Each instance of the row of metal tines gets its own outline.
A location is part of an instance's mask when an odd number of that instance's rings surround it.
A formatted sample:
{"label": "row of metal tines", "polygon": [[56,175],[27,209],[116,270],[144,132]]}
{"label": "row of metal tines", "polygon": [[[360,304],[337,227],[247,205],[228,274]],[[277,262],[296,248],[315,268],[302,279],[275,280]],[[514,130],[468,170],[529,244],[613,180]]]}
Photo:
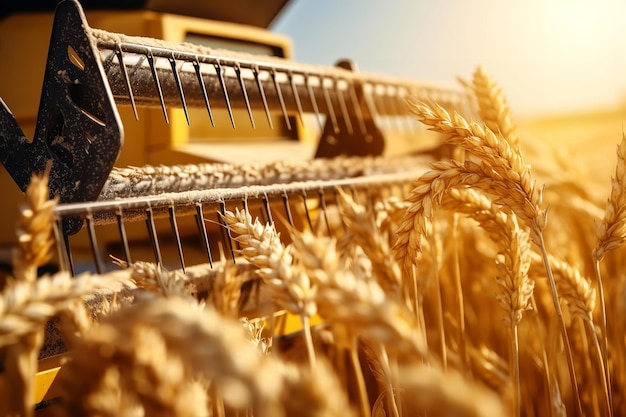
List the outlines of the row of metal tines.
{"label": "row of metal tines", "polygon": [[[389,119],[390,128],[414,130],[418,125],[412,118],[407,101],[435,101],[442,105],[457,108],[469,107],[467,97],[463,92],[454,89],[424,85],[410,80],[358,73],[346,60],[336,68],[300,64],[285,59],[261,57],[203,49],[187,51],[176,46],[150,45],[122,35],[113,38],[106,32],[92,29],[92,34],[96,39],[115,101],[131,105],[135,116],[138,120],[137,104],[160,105],[165,120],[169,122],[167,106],[182,108],[188,124],[190,122],[188,107],[205,107],[212,125],[215,126],[212,108],[223,108],[227,110],[232,128],[237,127],[232,108],[246,108],[251,127],[256,126],[253,110],[263,107],[268,125],[273,128],[271,112],[281,111],[287,128],[292,129],[289,114],[296,114],[302,119],[305,113],[315,114],[321,129],[325,120],[330,122],[335,133],[344,130],[350,134],[355,133],[368,134],[366,119],[395,116],[396,123]],[[221,96],[221,100],[211,100],[216,96]]]}
{"label": "row of metal tines", "polygon": [[[217,257],[226,256],[235,263],[237,257],[237,245],[223,221],[222,215],[227,211],[245,210],[265,224],[273,224],[287,236],[289,227],[299,230],[305,228],[330,236],[337,236],[342,226],[337,220],[337,193],[340,188],[352,194],[356,200],[372,209],[376,203],[393,196],[400,198],[405,195],[408,185],[420,172],[416,171],[317,182],[313,181],[296,183],[195,191],[103,201],[59,205],[55,210],[56,222],[54,228],[59,248],[60,267],[74,274],[86,271],[101,273],[113,269],[110,254],[129,263],[137,260],[154,262],[172,268],[185,270],[186,266],[207,263],[211,269]],[[69,236],[64,231],[63,220],[78,215],[85,219],[85,226],[77,235]],[[145,249],[133,254],[141,245],[149,247],[149,260]]]}

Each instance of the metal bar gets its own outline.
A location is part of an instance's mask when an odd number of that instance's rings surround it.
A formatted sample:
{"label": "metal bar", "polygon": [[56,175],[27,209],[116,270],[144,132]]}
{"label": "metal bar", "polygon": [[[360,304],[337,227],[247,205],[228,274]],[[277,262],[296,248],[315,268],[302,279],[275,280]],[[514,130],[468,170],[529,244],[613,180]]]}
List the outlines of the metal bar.
{"label": "metal bar", "polygon": [[395,183],[412,182],[427,170],[426,166],[421,169],[416,168],[412,170],[379,175],[328,180],[322,183],[318,181],[307,181],[276,185],[256,185],[243,188],[226,188],[188,191],[158,195],[106,201],[98,201],[86,203],[79,203],[61,204],[55,207],[55,213],[59,216],[66,217],[80,215],[84,215],[87,209],[94,213],[115,212],[118,208],[127,209],[142,209],[149,205],[154,209],[167,207],[171,204],[178,206],[189,206],[191,201],[196,201],[208,203],[223,200],[231,200],[242,199],[249,195],[262,196],[265,192],[268,196],[281,195],[285,192],[290,193],[301,193],[307,190],[315,190],[349,186],[362,187],[375,184],[381,186]]}

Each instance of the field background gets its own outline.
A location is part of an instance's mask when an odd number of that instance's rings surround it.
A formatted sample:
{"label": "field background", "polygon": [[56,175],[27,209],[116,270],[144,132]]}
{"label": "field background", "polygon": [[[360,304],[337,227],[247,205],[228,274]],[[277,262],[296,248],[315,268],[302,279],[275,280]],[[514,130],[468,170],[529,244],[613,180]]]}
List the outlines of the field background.
{"label": "field background", "polygon": [[527,162],[533,165],[533,172],[539,181],[549,180],[545,175],[555,175],[555,180],[561,176],[577,180],[587,189],[595,201],[603,204],[610,191],[610,177],[615,174],[616,158],[616,147],[621,142],[626,116],[626,107],[609,110],[602,110],[553,116],[545,116],[519,120],[518,125],[521,146]]}

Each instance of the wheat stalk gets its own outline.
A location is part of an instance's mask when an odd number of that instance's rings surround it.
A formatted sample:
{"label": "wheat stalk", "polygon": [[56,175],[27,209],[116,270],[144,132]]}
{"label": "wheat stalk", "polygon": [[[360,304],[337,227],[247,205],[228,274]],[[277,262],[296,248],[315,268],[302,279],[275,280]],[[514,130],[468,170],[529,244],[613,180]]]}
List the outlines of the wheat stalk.
{"label": "wheat stalk", "polygon": [[[468,122],[458,114],[451,115],[441,106],[414,105],[413,110],[420,120],[434,131],[447,135],[447,142],[459,146],[479,161],[477,164],[469,160],[463,164],[463,170],[459,165],[437,169],[433,163],[434,170],[418,179],[408,199],[412,204],[399,231],[395,247],[406,271],[412,264],[416,254],[421,246],[421,238],[427,230],[424,226],[431,222],[433,201],[440,204],[441,194],[453,186],[465,185],[480,189],[494,198],[494,203],[506,210],[512,210],[518,218],[530,227],[531,237],[540,249],[549,280],[553,304],[558,320],[577,408],[578,415],[582,415],[582,407],[576,379],[576,373],[566,327],[560,306],[558,290],[550,267],[543,233],[547,220],[545,211],[541,208],[542,200],[542,192],[536,188],[530,169],[518,149],[512,149],[509,143],[500,135],[493,132],[488,128],[473,122]],[[484,188],[485,180],[490,182],[489,187]],[[429,217],[426,221],[418,218],[425,216]],[[468,176],[471,172],[479,178]],[[465,180],[460,182],[459,177]]]}

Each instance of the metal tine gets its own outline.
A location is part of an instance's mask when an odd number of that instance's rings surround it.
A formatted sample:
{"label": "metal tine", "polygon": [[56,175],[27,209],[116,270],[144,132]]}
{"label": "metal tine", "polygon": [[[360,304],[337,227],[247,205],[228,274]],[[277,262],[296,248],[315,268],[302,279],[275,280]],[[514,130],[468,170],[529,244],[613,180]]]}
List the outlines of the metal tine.
{"label": "metal tine", "polygon": [[275,224],[274,223],[271,211],[271,208],[269,204],[269,199],[267,193],[264,193],[262,200],[264,209],[267,219],[267,223],[271,225]]}
{"label": "metal tine", "polygon": [[337,120],[330,96],[328,91],[325,85],[325,77],[320,76],[320,82],[323,94],[328,110],[328,114],[331,120],[333,127],[334,134],[338,134],[340,130],[338,126]]}
{"label": "metal tine", "polygon": [[129,266],[132,263],[130,254],[129,243],[127,237],[126,231],[124,226],[122,209],[118,208],[116,215],[116,219],[120,236],[122,243],[126,262]]}
{"label": "metal tine", "polygon": [[279,101],[282,112],[288,129],[291,130],[291,126],[285,104],[280,85],[276,77],[276,72],[273,68],[270,72],[271,77],[272,77],[275,88]]}
{"label": "metal tine", "polygon": [[223,69],[219,60],[214,64],[214,65],[223,94],[227,108],[229,116],[233,129],[236,128],[229,97],[224,78]]}
{"label": "metal tine", "polygon": [[402,112],[397,103],[399,88],[398,86],[391,86],[387,87],[393,89],[393,94],[390,94],[391,106],[396,117],[395,117],[399,131],[401,132],[405,131],[404,127],[405,127],[402,121],[403,117],[402,116]]}
{"label": "metal tine", "polygon": [[367,133],[367,128],[366,128],[363,115],[358,98],[356,93],[355,88],[353,83],[349,82],[348,85],[349,99],[351,100],[353,109],[356,116],[361,134],[366,135]]}
{"label": "metal tine", "polygon": [[327,208],[325,200],[325,195],[323,189],[320,189],[318,193],[319,194],[319,198],[320,206],[321,207],[323,216],[326,224],[328,235],[330,237],[334,236],[333,235],[331,228],[330,223],[328,216]]}
{"label": "metal tine", "polygon": [[235,256],[234,249],[231,232],[224,220],[223,217],[226,213],[226,206],[224,200],[219,200],[219,214],[217,215],[218,221],[221,227],[223,239],[227,241],[233,263],[235,263]]}
{"label": "metal tine", "polygon": [[246,107],[252,127],[255,128],[255,124],[251,109],[251,108],[245,84],[242,77],[240,65],[236,63],[234,67],[236,73],[245,103]]}
{"label": "metal tine", "polygon": [[183,109],[186,119],[187,124],[189,127],[190,123],[189,116],[185,98],[184,93],[181,82],[177,67],[177,63],[172,52],[172,56],[168,59],[170,63],[172,70],[175,82],[179,95]]}
{"label": "metal tine", "polygon": [[398,93],[402,92],[402,94],[396,94],[396,100],[401,108],[400,112],[406,131],[410,133],[415,131],[415,128],[412,122],[411,117],[411,113],[407,103],[407,97],[409,93],[407,86],[397,87]]}
{"label": "metal tine", "polygon": [[[333,194],[335,206],[340,210],[341,209],[339,197],[339,191],[338,187],[333,189]],[[339,226],[340,226],[342,230],[346,230],[346,227],[347,227],[342,220],[342,221],[339,222]]]}
{"label": "metal tine", "polygon": [[196,221],[197,225],[202,237],[202,243],[208,257],[209,263],[211,268],[213,268],[213,263],[210,246],[208,235],[204,221],[203,210],[201,203],[196,203]]}
{"label": "metal tine", "polygon": [[86,220],[88,235],[92,252],[93,257],[95,262],[96,270],[98,274],[102,274],[104,271],[104,265],[100,255],[93,222],[93,217],[90,211],[86,216]]}
{"label": "metal tine", "polygon": [[57,219],[54,223],[53,230],[56,242],[59,242],[58,249],[59,253],[59,257],[63,270],[69,271],[72,276],[73,274],[73,265],[71,260],[69,244],[69,239],[67,235],[63,231],[63,225],[61,219]]}
{"label": "metal tine", "polygon": [[305,190],[302,190],[301,196],[302,198],[305,211],[305,216],[310,230],[313,231],[313,227],[309,210],[308,208],[307,199],[308,198]]}
{"label": "metal tine", "polygon": [[169,121],[167,113],[163,95],[162,90],[154,62],[154,57],[151,49],[147,48],[147,57],[153,78],[156,87],[160,102],[164,117],[167,124],[169,124]]}
{"label": "metal tine", "polygon": [[282,198],[283,202],[287,219],[288,222],[291,227],[294,227],[294,223],[289,203],[289,198],[287,193],[283,191]]}
{"label": "metal tine", "polygon": [[157,235],[154,220],[153,212],[151,207],[146,208],[146,223],[155,258],[158,265],[162,265],[162,259]]}
{"label": "metal tine", "polygon": [[[385,95],[379,95],[376,90],[378,86],[374,85],[372,90],[373,96],[372,101],[375,108],[380,109],[380,114],[383,120],[387,119],[386,120],[389,131],[394,130],[393,123],[391,120],[391,113],[387,111],[387,107],[386,107],[384,99],[385,99]],[[385,86],[382,86],[384,90]],[[378,106],[375,105],[378,103]]]}
{"label": "metal tine", "polygon": [[169,217],[171,229],[174,236],[177,248],[178,255],[181,267],[183,272],[185,272],[185,264],[180,235],[176,217],[175,212],[175,208],[172,203],[168,208]]}
{"label": "metal tine", "polygon": [[303,111],[300,98],[294,80],[292,71],[288,71],[287,74],[288,78],[292,91],[296,105],[299,117],[301,122],[303,123],[304,121],[303,115]]}
{"label": "metal tine", "polygon": [[253,73],[263,104],[267,119],[270,129],[274,130],[273,129],[273,125],[268,105],[263,86],[259,78],[259,71],[257,65],[252,68]]}
{"label": "metal tine", "polygon": [[374,93],[373,88],[374,86],[370,84],[372,87],[372,92],[369,94],[364,91],[363,94],[365,104],[369,113],[372,118],[372,120],[374,120],[378,114],[374,103],[371,95]]}
{"label": "metal tine", "polygon": [[311,85],[309,81],[310,74],[305,74],[304,76],[305,84],[309,98],[310,101],[319,124],[320,129],[323,131],[324,129],[323,123],[321,117],[315,96]]}
{"label": "metal tine", "polygon": [[134,98],[134,95],[132,91],[132,88],[126,67],[123,60],[123,53],[119,44],[116,53],[123,79],[127,88],[129,97],[133,111],[135,119],[138,121],[139,120],[138,113]]}
{"label": "metal tine", "polygon": [[203,98],[207,111],[209,115],[212,127],[215,127],[212,111],[210,106],[209,99],[206,89],[202,73],[201,73],[199,60],[197,55],[192,63],[194,67],[195,71],[201,90]]}
{"label": "metal tine", "polygon": [[338,99],[343,120],[345,121],[346,127],[348,134],[353,134],[353,129],[351,121],[348,112],[347,107],[344,96],[339,85],[339,81],[335,78],[333,78],[333,81]]}

